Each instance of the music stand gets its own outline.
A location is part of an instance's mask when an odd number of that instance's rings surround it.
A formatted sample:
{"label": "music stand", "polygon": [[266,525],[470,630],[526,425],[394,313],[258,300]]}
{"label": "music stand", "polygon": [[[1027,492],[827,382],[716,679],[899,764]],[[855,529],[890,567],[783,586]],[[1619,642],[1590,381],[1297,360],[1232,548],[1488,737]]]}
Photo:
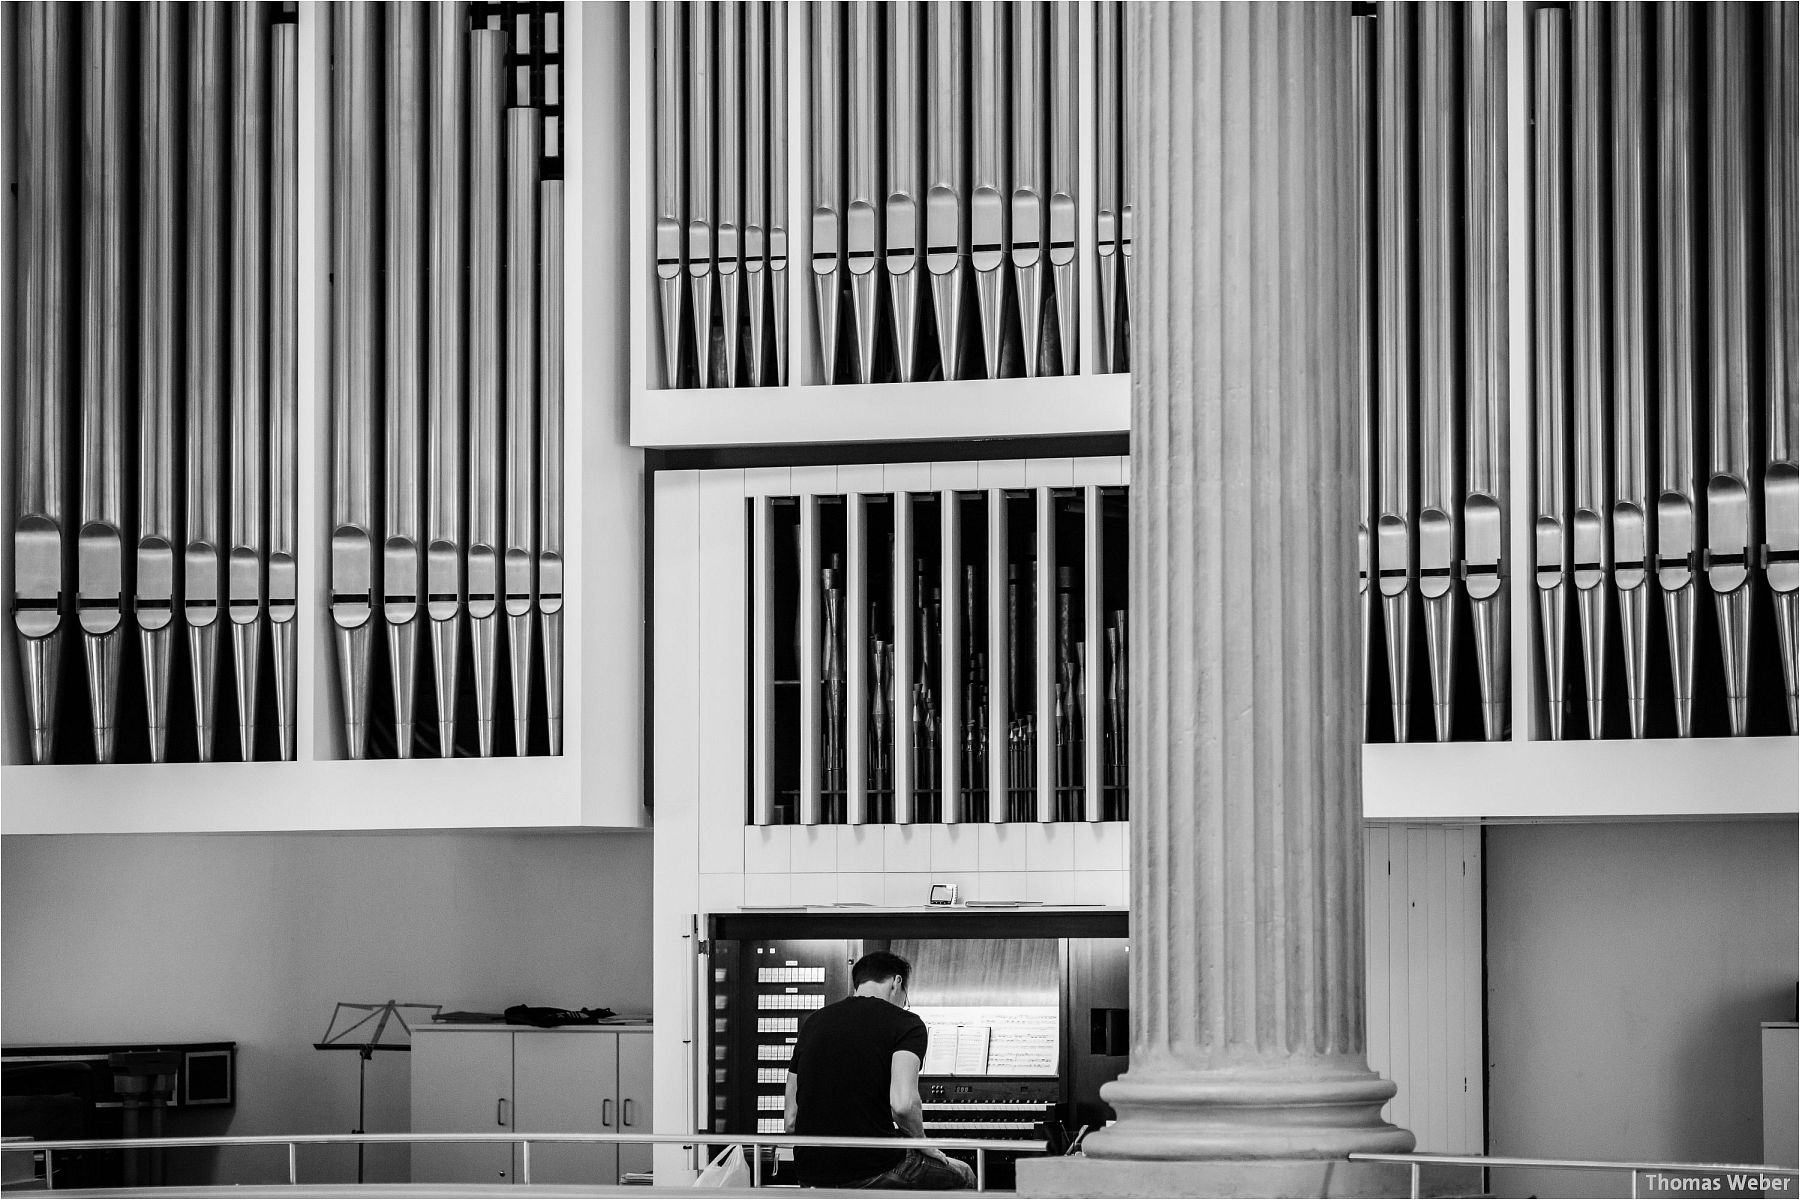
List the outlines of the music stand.
{"label": "music stand", "polygon": [[[402,1010],[414,1010],[414,1021],[427,1019],[441,1011],[441,1005],[404,1003],[390,1000],[379,1004],[337,1002],[325,1035],[312,1045],[318,1050],[353,1050],[359,1053],[359,1087],[357,1127],[351,1131],[359,1135],[365,1132],[366,1065],[376,1051],[411,1052],[409,1039],[413,1028]],[[364,1144],[358,1143],[358,1184],[364,1183]]]}

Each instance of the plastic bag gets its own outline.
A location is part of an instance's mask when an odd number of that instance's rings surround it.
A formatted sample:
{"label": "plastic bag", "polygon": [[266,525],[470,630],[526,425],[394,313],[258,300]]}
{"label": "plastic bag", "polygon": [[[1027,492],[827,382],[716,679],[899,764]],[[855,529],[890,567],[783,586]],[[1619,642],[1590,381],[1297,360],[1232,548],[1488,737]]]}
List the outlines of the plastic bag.
{"label": "plastic bag", "polygon": [[751,1186],[751,1176],[742,1145],[733,1145],[719,1152],[698,1175],[693,1185],[697,1188],[747,1188]]}

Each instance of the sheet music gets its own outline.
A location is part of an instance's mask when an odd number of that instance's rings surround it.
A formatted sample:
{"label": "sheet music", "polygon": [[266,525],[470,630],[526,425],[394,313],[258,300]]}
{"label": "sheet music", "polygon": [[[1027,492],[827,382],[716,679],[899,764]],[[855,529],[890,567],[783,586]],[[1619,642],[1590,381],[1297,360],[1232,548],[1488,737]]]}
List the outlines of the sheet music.
{"label": "sheet music", "polygon": [[1044,1006],[923,1006],[914,1010],[927,1025],[930,1041],[921,1074],[934,1075],[1050,1076],[1056,1073],[1059,1054],[1059,1013],[1056,1005]]}

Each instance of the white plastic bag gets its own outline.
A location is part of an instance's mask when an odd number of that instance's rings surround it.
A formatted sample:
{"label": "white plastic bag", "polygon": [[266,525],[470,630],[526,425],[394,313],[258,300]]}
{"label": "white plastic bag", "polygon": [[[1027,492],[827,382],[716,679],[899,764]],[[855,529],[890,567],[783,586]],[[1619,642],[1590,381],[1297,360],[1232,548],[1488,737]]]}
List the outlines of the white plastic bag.
{"label": "white plastic bag", "polygon": [[697,1188],[747,1188],[751,1186],[751,1174],[742,1145],[733,1145],[722,1151],[699,1173],[693,1185]]}

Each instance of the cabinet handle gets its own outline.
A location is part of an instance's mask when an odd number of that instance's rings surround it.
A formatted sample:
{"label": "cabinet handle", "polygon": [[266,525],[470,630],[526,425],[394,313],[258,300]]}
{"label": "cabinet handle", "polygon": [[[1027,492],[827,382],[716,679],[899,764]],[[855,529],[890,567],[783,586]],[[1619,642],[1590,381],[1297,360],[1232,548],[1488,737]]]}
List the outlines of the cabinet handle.
{"label": "cabinet handle", "polygon": [[496,1124],[501,1127],[507,1126],[507,1100],[503,1097],[497,1099],[496,1106]]}
{"label": "cabinet handle", "polygon": [[603,1128],[610,1129],[613,1127],[612,1109],[613,1101],[610,1099],[605,1099],[602,1103],[601,1123]]}
{"label": "cabinet handle", "polygon": [[622,1124],[627,1127],[634,1125],[633,1114],[633,1101],[628,1098],[622,1101]]}

